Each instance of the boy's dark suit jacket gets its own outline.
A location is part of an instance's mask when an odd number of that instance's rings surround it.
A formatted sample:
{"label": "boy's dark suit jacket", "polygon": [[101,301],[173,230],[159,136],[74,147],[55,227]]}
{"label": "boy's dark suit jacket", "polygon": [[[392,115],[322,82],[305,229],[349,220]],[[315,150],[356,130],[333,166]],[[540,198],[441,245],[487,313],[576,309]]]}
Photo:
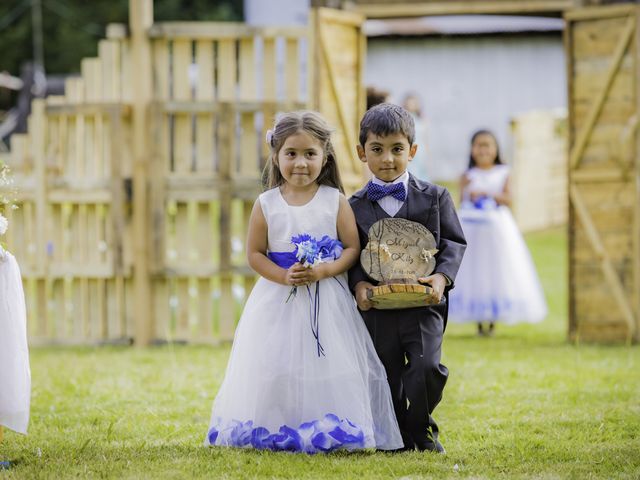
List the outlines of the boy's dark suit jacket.
{"label": "boy's dark suit jacket", "polygon": [[[438,428],[430,415],[441,398],[448,374],[447,368],[440,363],[442,338],[446,324],[448,308],[447,297],[452,284],[446,288],[443,301],[436,306],[395,310],[370,310],[361,312],[387,374],[396,414],[406,448],[432,449],[437,440]],[[454,283],[466,246],[466,242],[450,194],[442,187],[417,179],[410,174],[406,201],[394,218],[403,218],[423,224],[435,237],[437,248],[435,273],[443,273]],[[365,187],[348,199],[356,217],[361,249],[368,243],[368,230],[374,222],[390,216],[376,203],[369,200]],[[375,285],[375,281],[368,277],[358,262],[349,272],[349,282],[352,292],[359,281],[367,281]]]}

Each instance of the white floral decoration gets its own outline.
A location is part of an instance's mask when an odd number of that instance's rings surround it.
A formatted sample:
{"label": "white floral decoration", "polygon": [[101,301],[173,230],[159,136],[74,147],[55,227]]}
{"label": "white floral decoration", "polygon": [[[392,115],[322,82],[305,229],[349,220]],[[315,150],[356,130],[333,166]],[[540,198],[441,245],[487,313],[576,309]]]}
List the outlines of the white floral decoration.
{"label": "white floral decoration", "polygon": [[272,129],[268,129],[266,133],[265,138],[266,141],[269,146],[272,146],[272,143],[274,132]]}
{"label": "white floral decoration", "polygon": [[[11,176],[9,167],[0,159],[0,236],[5,235],[9,226],[9,221],[4,215],[8,210],[12,210],[18,208],[15,204],[15,192],[13,186],[13,180]],[[4,257],[4,251],[5,245],[0,244],[0,257]]]}

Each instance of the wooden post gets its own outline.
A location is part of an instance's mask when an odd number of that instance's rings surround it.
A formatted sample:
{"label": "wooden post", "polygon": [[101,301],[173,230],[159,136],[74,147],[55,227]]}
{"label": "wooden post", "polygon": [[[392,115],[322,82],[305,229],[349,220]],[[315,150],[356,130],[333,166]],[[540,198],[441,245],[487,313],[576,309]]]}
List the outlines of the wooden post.
{"label": "wooden post", "polygon": [[152,317],[151,286],[149,270],[148,214],[149,210],[147,202],[148,195],[147,174],[149,170],[149,135],[148,120],[152,93],[151,70],[151,45],[147,33],[153,22],[153,0],[129,0],[129,20],[131,36],[132,62],[135,67],[135,75],[131,76],[132,81],[133,167],[133,217],[134,287],[135,345],[140,346],[149,345],[153,332]]}
{"label": "wooden post", "polygon": [[[35,224],[33,228],[35,250],[35,257],[30,254],[33,269],[28,292],[31,296],[37,291],[39,280],[31,280],[46,278],[49,274],[49,264],[51,260],[47,254],[47,239],[51,239],[50,223],[47,219],[47,190],[48,186],[47,175],[46,143],[48,123],[46,116],[44,99],[33,99],[32,104],[32,110],[30,122],[30,135],[31,151],[33,162],[33,175],[35,179],[34,199],[35,215]],[[37,321],[39,325],[50,324],[51,320],[48,316],[45,299],[41,295],[37,295],[38,299],[34,304],[36,308],[29,312],[29,323]],[[38,334],[45,332],[44,328],[38,330]]]}
{"label": "wooden post", "polygon": [[[333,140],[341,170],[341,177],[347,192],[355,191],[365,179],[365,171],[354,153],[360,117],[364,113],[365,99],[362,83],[362,78],[365,50],[365,41],[362,27],[365,17],[359,13],[321,8],[314,8],[310,15],[309,63],[310,67],[309,104],[325,116],[330,124],[334,125],[337,130]],[[343,38],[350,38],[348,45],[338,44]],[[339,57],[334,53],[340,51]]]}
{"label": "wooden post", "polygon": [[46,255],[46,239],[51,237],[47,236],[46,228],[47,224],[46,217],[47,204],[46,155],[46,140],[47,134],[46,130],[47,126],[45,110],[45,99],[36,99],[32,101],[31,128],[31,144],[36,182],[35,198],[36,218],[36,262],[38,275],[44,276],[48,274],[47,264],[49,260]]}
{"label": "wooden post", "polygon": [[[627,139],[635,135],[635,126],[638,113],[637,52],[637,7],[625,5],[581,9],[566,12],[570,120],[569,124],[570,156],[569,173],[570,225],[570,334],[572,339],[583,341],[631,341],[638,336],[637,258],[638,254],[638,184],[632,170],[638,157],[633,147],[627,149]],[[614,215],[601,206],[614,205]],[[617,103],[618,98],[627,98],[628,102]],[[596,53],[590,45],[598,45]],[[601,136],[603,129],[608,132]]]}

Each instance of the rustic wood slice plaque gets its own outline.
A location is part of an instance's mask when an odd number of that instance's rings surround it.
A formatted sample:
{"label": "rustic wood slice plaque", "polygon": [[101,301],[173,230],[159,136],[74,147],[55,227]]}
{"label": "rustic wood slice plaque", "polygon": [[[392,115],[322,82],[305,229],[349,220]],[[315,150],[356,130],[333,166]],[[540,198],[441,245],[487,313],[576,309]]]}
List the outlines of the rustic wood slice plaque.
{"label": "rustic wood slice plaque", "polygon": [[369,276],[381,284],[368,291],[368,296],[377,309],[388,309],[409,308],[437,303],[440,301],[433,296],[431,287],[419,284],[417,278],[429,276],[433,271],[436,263],[434,256],[437,252],[435,239],[432,233],[421,224],[400,218],[387,218],[378,221],[371,226],[369,232],[369,242],[361,253],[360,260],[362,267]]}
{"label": "rustic wood slice plaque", "polygon": [[427,285],[415,284],[384,284],[372,288],[367,291],[368,298],[374,303],[376,309],[397,309],[417,307],[439,303],[439,299],[433,295],[433,289]]}

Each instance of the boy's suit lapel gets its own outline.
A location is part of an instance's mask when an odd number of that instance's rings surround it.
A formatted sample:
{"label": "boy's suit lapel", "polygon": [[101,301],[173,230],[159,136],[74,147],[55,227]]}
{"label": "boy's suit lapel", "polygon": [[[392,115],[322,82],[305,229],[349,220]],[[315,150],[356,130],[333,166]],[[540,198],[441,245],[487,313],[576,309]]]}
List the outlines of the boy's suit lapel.
{"label": "boy's suit lapel", "polygon": [[408,204],[407,207],[407,217],[405,218],[427,225],[430,217],[424,213],[431,212],[431,206],[433,203],[433,199],[434,189],[427,183],[419,181],[412,175],[410,173],[409,177],[407,197]]}
{"label": "boy's suit lapel", "polygon": [[355,195],[352,196],[358,200],[353,206],[355,211],[357,211],[356,222],[361,230],[365,233],[369,231],[370,226],[378,220],[375,210],[374,202],[370,201],[367,195],[367,190],[366,187],[353,194]]}

